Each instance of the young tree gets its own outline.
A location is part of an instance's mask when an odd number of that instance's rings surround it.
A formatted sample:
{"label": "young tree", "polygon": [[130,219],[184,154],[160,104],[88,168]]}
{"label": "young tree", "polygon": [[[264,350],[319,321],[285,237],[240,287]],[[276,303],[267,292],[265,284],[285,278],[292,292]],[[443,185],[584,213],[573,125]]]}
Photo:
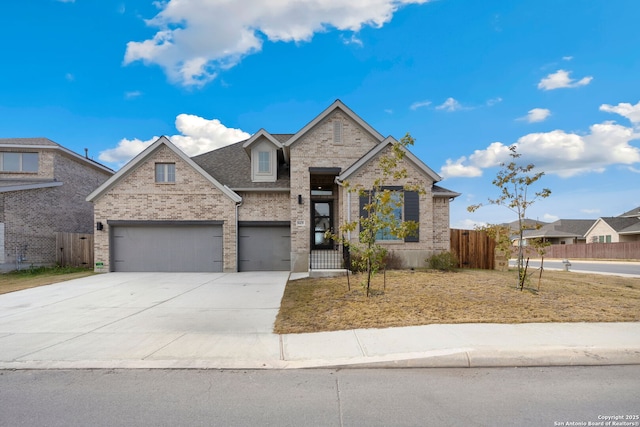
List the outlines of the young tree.
{"label": "young tree", "polygon": [[[384,234],[399,239],[415,234],[419,224],[415,221],[403,221],[398,212],[402,212],[404,204],[404,192],[390,189],[385,187],[398,181],[407,178],[408,174],[402,163],[406,153],[406,147],[414,144],[414,139],[407,133],[400,141],[392,143],[390,152],[380,157],[378,164],[382,173],[375,179],[370,189],[360,185],[351,186],[346,182],[342,183],[349,192],[358,194],[362,198],[366,199],[360,217],[350,223],[346,223],[340,227],[341,234],[355,232],[359,226],[358,242],[354,243],[334,235],[330,236],[335,240],[340,240],[354,250],[355,256],[353,261],[360,264],[355,266],[366,273],[366,280],[363,284],[366,290],[367,298],[370,294],[371,279],[382,267],[387,250],[377,242]],[[424,193],[424,189],[417,185],[402,185],[403,190]]]}
{"label": "young tree", "polygon": [[[518,233],[519,237],[518,244],[518,286],[524,278],[523,245],[523,235],[526,228],[525,220],[527,210],[538,198],[546,198],[550,196],[551,190],[545,188],[531,196],[528,189],[543,176],[544,172],[533,173],[534,164],[523,165],[517,161],[521,156],[517,151],[517,147],[513,145],[509,147],[512,160],[508,163],[501,163],[501,168],[492,184],[500,189],[500,195],[495,199],[489,199],[486,204],[504,206],[517,214],[518,220]],[[481,203],[467,207],[469,212],[474,212],[485,204]]]}

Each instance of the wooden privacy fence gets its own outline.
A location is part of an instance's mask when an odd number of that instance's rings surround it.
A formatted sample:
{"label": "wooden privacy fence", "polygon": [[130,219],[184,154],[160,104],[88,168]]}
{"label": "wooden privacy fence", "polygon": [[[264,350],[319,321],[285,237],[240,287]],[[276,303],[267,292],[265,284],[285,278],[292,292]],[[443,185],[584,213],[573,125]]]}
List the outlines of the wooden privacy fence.
{"label": "wooden privacy fence", "polygon": [[[552,245],[545,248],[545,258],[574,259],[617,259],[640,260],[640,241],[634,242],[604,243]],[[536,258],[541,257],[531,248],[526,246],[525,256]],[[517,248],[515,252],[517,255]]]}
{"label": "wooden privacy fence", "polygon": [[56,232],[56,263],[61,266],[88,267],[93,267],[94,252],[93,254],[94,244],[94,238],[93,234],[70,233],[60,232]]}
{"label": "wooden privacy fence", "polygon": [[495,250],[496,242],[483,231],[472,230],[450,229],[450,243],[451,251],[457,255],[460,268],[494,269],[495,265]]}

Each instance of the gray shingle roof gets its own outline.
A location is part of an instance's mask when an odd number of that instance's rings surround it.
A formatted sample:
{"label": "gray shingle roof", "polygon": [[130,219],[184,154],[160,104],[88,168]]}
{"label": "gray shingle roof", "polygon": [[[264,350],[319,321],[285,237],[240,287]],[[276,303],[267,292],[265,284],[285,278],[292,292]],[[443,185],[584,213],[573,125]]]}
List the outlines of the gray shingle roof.
{"label": "gray shingle roof", "polygon": [[35,138],[0,138],[0,145],[12,145],[35,146],[46,146],[59,147],[60,145],[46,138],[40,137]]}
{"label": "gray shingle roof", "polygon": [[549,238],[554,237],[584,237],[596,220],[590,219],[563,219],[544,225],[540,228],[535,230],[526,230],[523,237],[530,238],[545,237]]}
{"label": "gray shingle roof", "polygon": [[624,213],[618,217],[632,217],[639,218],[640,216],[640,207],[637,207],[633,209]]}
{"label": "gray shingle roof", "polygon": [[617,232],[620,232],[627,229],[627,228],[636,226],[640,223],[640,219],[636,218],[614,217],[602,217],[601,219]]}
{"label": "gray shingle roof", "polygon": [[[249,156],[243,148],[244,140],[194,157],[191,159],[214,178],[224,185],[234,190],[243,189],[258,189],[290,188],[289,169],[280,164],[278,167],[278,176],[276,182],[252,182],[251,177],[251,161]],[[279,140],[291,136],[288,134],[277,134],[272,135]]]}

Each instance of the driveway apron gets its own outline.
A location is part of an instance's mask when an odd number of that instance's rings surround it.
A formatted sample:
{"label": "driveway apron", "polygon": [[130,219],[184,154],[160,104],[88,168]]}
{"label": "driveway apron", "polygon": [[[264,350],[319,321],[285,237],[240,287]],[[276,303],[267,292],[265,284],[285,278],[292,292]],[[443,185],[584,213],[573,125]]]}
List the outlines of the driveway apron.
{"label": "driveway apron", "polygon": [[254,272],[250,273],[109,273],[12,293],[0,295],[0,367],[124,367],[185,366],[185,361],[228,360],[277,360],[281,357],[279,337],[272,333],[289,272]]}

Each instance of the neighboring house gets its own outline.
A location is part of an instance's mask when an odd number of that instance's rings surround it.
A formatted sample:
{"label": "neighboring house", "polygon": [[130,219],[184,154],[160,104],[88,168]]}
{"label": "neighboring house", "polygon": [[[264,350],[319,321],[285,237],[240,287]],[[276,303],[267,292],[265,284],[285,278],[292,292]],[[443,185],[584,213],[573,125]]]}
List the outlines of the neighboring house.
{"label": "neighboring house", "polygon": [[0,138],[0,267],[5,270],[15,268],[19,262],[31,265],[50,265],[56,262],[55,232],[93,233],[93,205],[85,200],[89,193],[114,174],[112,170],[86,157],[75,153],[46,138]]}
{"label": "neighboring house", "polygon": [[561,219],[554,222],[543,225],[540,228],[531,230],[525,230],[524,235],[525,245],[530,245],[532,239],[540,239],[551,244],[573,244],[586,243],[585,236],[587,232],[596,221],[592,219]]}
{"label": "neighboring house", "polygon": [[617,217],[602,217],[595,221],[592,227],[587,231],[585,235],[587,243],[606,243],[627,242],[640,241],[640,206]]}
{"label": "neighboring house", "polygon": [[[95,205],[95,222],[104,228],[95,235],[96,271],[232,271],[289,270],[301,272],[315,268],[314,261],[335,252],[335,244],[324,237],[327,230],[337,231],[341,225],[360,216],[361,201],[356,193],[350,193],[342,186],[346,179],[353,186],[360,184],[369,188],[380,174],[378,160],[389,151],[394,139],[384,137],[338,100],[294,134],[272,134],[262,129],[247,140],[190,158],[163,136],[125,166],[86,199]],[[449,249],[449,202],[460,194],[435,185],[441,178],[408,150],[402,164],[408,169],[408,177],[391,185],[420,184],[426,193],[406,192],[404,211],[398,213],[403,219],[420,221],[418,235],[409,237],[403,241],[389,240],[381,242],[402,259],[405,266],[421,266],[429,255]],[[351,233],[350,240],[357,241],[357,233]]]}

